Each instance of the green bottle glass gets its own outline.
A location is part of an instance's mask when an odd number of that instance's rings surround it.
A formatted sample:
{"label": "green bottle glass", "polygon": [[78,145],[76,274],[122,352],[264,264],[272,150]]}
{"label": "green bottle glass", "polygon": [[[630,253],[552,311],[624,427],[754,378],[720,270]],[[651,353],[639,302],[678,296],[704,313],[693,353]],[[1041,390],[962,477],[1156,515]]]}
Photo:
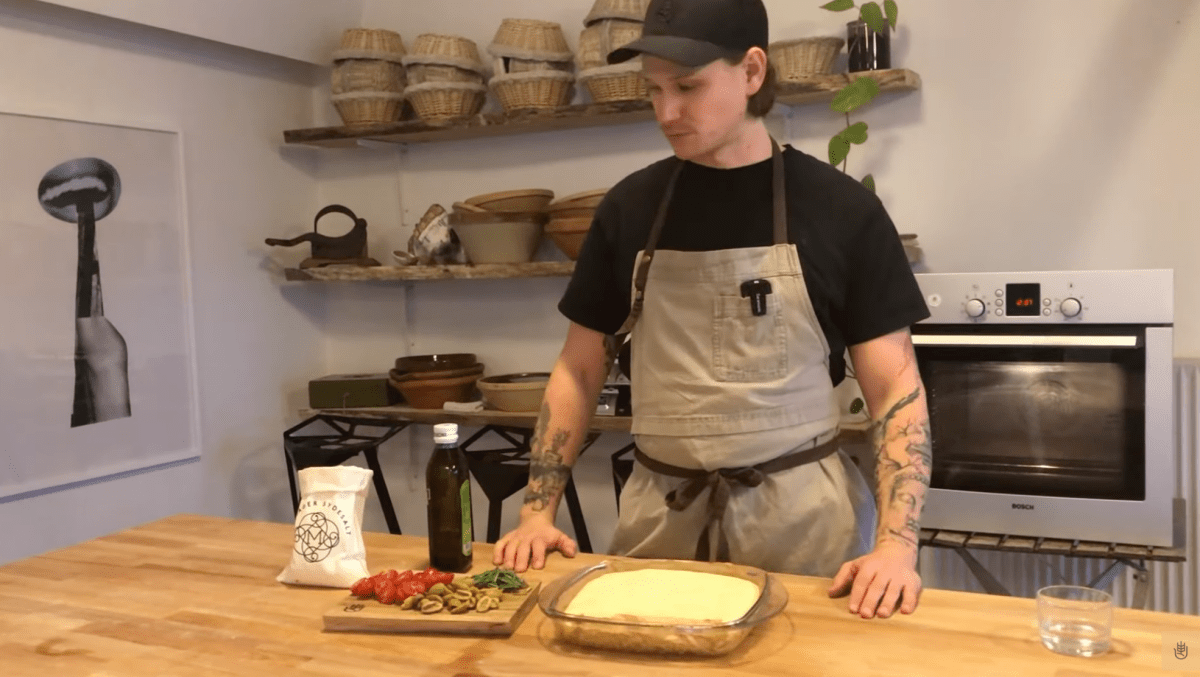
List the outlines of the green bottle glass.
{"label": "green bottle glass", "polygon": [[469,473],[465,454],[458,445],[457,424],[439,424],[434,426],[434,449],[426,470],[428,511],[428,523],[430,566],[444,572],[464,573],[471,568],[473,560],[472,550],[473,530]]}

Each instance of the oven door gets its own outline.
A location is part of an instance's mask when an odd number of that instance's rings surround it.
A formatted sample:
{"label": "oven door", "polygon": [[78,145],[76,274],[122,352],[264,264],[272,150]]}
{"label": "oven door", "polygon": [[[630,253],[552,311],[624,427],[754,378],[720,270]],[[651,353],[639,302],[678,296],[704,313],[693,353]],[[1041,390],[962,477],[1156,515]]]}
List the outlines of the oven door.
{"label": "oven door", "polygon": [[928,400],[934,455],[931,482],[932,489],[1013,495],[1139,501],[1146,498],[1146,329],[1126,326],[1080,325],[1050,327],[1013,325],[984,327],[948,325],[926,326],[913,327],[913,341]]}

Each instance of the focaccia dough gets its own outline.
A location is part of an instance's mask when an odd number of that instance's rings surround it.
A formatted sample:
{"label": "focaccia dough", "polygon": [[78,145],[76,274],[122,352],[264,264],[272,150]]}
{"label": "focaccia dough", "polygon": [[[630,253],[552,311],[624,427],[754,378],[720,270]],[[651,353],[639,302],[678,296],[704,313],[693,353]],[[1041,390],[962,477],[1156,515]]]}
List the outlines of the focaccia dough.
{"label": "focaccia dough", "polygon": [[759,587],[750,581],[726,575],[689,571],[658,569],[643,569],[634,571],[606,573],[585,584],[567,606],[566,613],[597,618],[631,620],[647,622],[684,622],[727,623],[743,617],[760,597]]}

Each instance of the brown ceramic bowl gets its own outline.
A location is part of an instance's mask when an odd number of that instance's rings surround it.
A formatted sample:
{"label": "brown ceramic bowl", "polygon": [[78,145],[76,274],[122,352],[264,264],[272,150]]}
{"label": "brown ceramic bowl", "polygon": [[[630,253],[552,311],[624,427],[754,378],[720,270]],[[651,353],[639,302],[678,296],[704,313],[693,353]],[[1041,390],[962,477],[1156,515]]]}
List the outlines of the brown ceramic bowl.
{"label": "brown ceramic bowl", "polygon": [[470,353],[456,353],[452,354],[435,354],[408,356],[397,358],[395,362],[395,371],[402,373],[407,373],[429,371],[440,371],[469,368],[478,364],[477,355]]}
{"label": "brown ceramic bowl", "polygon": [[592,222],[591,218],[568,218],[560,219],[556,218],[548,223],[545,233],[566,256],[573,261],[577,260]]}
{"label": "brown ceramic bowl", "polygon": [[458,369],[432,370],[428,371],[406,372],[394,369],[389,372],[389,378],[393,381],[399,383],[414,380],[436,380],[454,378],[465,376],[482,374],[484,366],[481,362],[471,366]]}
{"label": "brown ceramic bowl", "polygon": [[554,191],[539,189],[521,189],[474,196],[463,201],[467,204],[483,208],[492,211],[515,211],[519,212],[530,211],[544,211],[554,198]]}
{"label": "brown ceramic bowl", "polygon": [[399,382],[389,379],[389,383],[403,395],[409,406],[419,409],[442,409],[446,402],[467,402],[473,399],[476,389],[475,383],[481,377],[477,374],[447,379],[417,379]]}
{"label": "brown ceramic bowl", "polygon": [[477,384],[486,406],[503,411],[514,412],[537,412],[541,407],[550,373],[517,373],[480,378]]}

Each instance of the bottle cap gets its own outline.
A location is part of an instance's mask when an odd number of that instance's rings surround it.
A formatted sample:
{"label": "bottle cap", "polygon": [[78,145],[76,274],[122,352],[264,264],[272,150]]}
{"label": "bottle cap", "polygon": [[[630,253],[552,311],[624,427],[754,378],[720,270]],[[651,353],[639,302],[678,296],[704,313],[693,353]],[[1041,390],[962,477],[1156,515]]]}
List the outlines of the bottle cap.
{"label": "bottle cap", "polygon": [[434,424],[433,431],[435,444],[455,444],[458,440],[458,428],[457,424],[452,423]]}

